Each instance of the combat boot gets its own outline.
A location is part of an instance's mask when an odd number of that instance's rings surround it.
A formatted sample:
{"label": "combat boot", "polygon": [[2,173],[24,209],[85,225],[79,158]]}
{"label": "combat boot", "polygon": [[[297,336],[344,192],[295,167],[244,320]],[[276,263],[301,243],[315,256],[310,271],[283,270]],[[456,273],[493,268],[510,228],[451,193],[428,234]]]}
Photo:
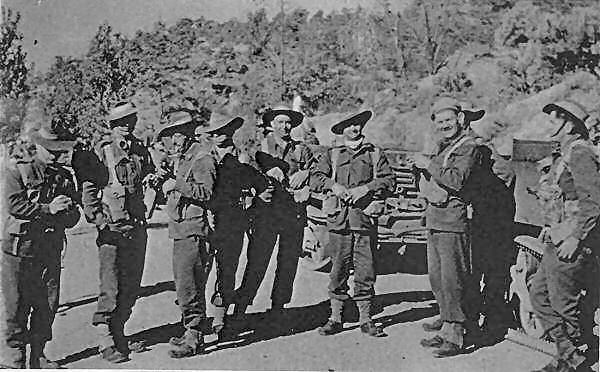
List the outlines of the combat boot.
{"label": "combat boot", "polygon": [[329,319],[326,324],[318,328],[318,333],[323,336],[333,335],[339,333],[343,330],[343,324],[340,322],[335,321],[331,319]]}
{"label": "combat boot", "polygon": [[369,336],[376,337],[383,337],[387,336],[387,335],[380,326],[376,326],[372,319],[360,325],[360,328],[362,333]]}
{"label": "combat boot", "polygon": [[202,352],[204,347],[203,336],[201,332],[197,330],[187,329],[183,337],[183,342],[177,345],[173,345],[173,348],[169,352],[169,356],[176,359],[181,358],[191,357],[198,354]]}
{"label": "combat boot", "polygon": [[114,345],[107,348],[101,350],[101,358],[109,362],[116,364],[125,362],[129,360],[129,358],[127,354],[123,353],[116,348]]}
{"label": "combat boot", "polygon": [[423,323],[422,326],[425,332],[436,332],[441,330],[443,323],[443,321],[439,318],[437,318],[434,322],[430,323]]}

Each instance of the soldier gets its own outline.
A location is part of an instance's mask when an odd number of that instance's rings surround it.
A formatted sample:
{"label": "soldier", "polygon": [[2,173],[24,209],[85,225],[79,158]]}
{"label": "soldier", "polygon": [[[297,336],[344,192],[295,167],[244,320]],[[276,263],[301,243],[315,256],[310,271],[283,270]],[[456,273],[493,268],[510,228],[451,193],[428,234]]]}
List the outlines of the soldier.
{"label": "soldier", "polygon": [[253,300],[264,277],[276,242],[279,236],[279,245],[277,257],[277,267],[271,296],[272,304],[270,313],[273,317],[273,323],[282,321],[284,305],[290,302],[299,258],[301,253],[303,233],[306,222],[306,208],[305,203],[309,196],[308,189],[309,168],[313,162],[312,152],[304,143],[293,141],[290,135],[291,129],[301,124],[303,118],[302,114],[284,107],[278,107],[263,114],[263,124],[271,131],[262,142],[261,151],[257,152],[256,157],[260,169],[271,182],[269,188],[257,190],[261,193],[272,194],[272,199],[267,197],[267,203],[259,197],[253,209],[254,219],[248,249],[248,259],[241,286],[236,290],[237,296],[235,314],[242,314]]}
{"label": "soldier", "polygon": [[70,172],[66,167],[69,163],[71,151],[75,142],[58,135],[51,129],[43,128],[31,136],[36,148],[34,156],[13,159],[3,173],[5,185],[5,203],[8,214],[2,238],[2,291],[6,321],[2,349],[6,349],[6,355],[0,363],[4,368],[25,368],[26,354],[26,343],[30,344],[29,368],[59,368],[58,364],[49,360],[44,353],[45,344],[52,339],[52,326],[59,303],[61,255],[66,240],[65,228],[73,227],[81,216],[76,205],[75,183]]}
{"label": "soldier", "polygon": [[579,298],[585,283],[585,278],[592,262],[590,258],[591,251],[600,241],[600,228],[597,224],[600,213],[600,163],[593,146],[589,140],[589,133],[584,123],[587,116],[586,111],[577,103],[570,101],[564,101],[547,105],[543,109],[556,129],[551,138],[560,141],[560,155],[553,158],[550,172],[544,180],[550,188],[556,190],[553,198],[548,201],[552,211],[540,236],[546,244],[542,261],[532,280],[530,291],[531,299],[534,311],[546,334],[550,336],[557,346],[557,358],[539,371],[578,371],[586,359],[579,348],[582,343],[579,316]]}
{"label": "soldier", "polygon": [[113,363],[120,363],[128,360],[129,349],[124,334],[124,325],[130,316],[139,291],[144,265],[147,240],[143,185],[149,178],[153,178],[155,169],[148,151],[141,141],[132,134],[137,121],[137,109],[130,103],[123,102],[116,105],[110,112],[107,118],[111,131],[110,138],[100,141],[94,150],[78,155],[81,168],[75,169],[76,176],[82,187],[82,202],[85,216],[88,221],[96,225],[98,232],[97,242],[99,257],[99,266],[100,292],[96,311],[93,316],[92,322],[98,335],[99,349],[103,359]]}
{"label": "soldier", "polygon": [[322,207],[328,214],[329,243],[333,250],[329,289],[331,315],[326,324],[319,328],[319,335],[333,335],[343,330],[342,313],[344,302],[349,299],[347,282],[350,274],[350,266],[354,266],[354,300],[358,306],[361,332],[371,336],[380,337],[385,335],[382,329],[374,324],[370,314],[371,300],[374,294],[374,285],[376,276],[373,259],[373,249],[377,241],[377,228],[373,221],[382,210],[383,205],[372,201],[385,197],[385,192],[391,192],[394,187],[394,178],[387,159],[376,146],[365,141],[362,130],[372,115],[372,111],[364,111],[334,125],[330,130],[337,135],[342,135],[344,141],[343,145],[331,149],[321,157],[311,180],[311,189],[318,192],[327,192],[329,196]]}
{"label": "soldier", "polygon": [[[169,216],[169,237],[173,239],[173,267],[178,306],[180,307],[185,334],[180,338],[174,338],[171,342],[173,347],[169,352],[169,356],[173,358],[191,357],[202,352],[204,347],[203,331],[206,327],[206,308],[205,291],[207,278],[212,264],[212,257],[208,240],[210,229],[207,205],[213,194],[216,174],[215,156],[211,153],[212,148],[207,140],[206,128],[198,127],[196,122],[189,113],[181,111],[172,113],[169,117],[168,122],[157,134],[158,139],[164,136],[171,136],[172,143],[179,155],[176,162],[175,178],[170,178],[163,183],[163,191],[167,198],[167,212]],[[194,128],[198,131],[195,137]]]}
{"label": "soldier", "polygon": [[500,140],[496,138],[487,145],[480,146],[477,152],[476,163],[464,193],[471,195],[467,198],[470,202],[473,209],[471,223],[471,236],[473,276],[471,284],[475,285],[473,303],[477,302],[479,309],[474,308],[473,319],[477,323],[480,313],[484,316],[483,331],[475,341],[481,346],[495,344],[503,340],[506,332],[512,321],[512,312],[507,301],[510,282],[510,267],[516,257],[513,240],[513,229],[515,209],[514,188],[515,177],[509,159],[512,152],[512,139]]}
{"label": "soldier", "polygon": [[469,302],[468,296],[472,294],[472,287],[469,282],[471,273],[470,250],[468,231],[467,204],[464,190],[475,163],[476,145],[474,139],[466,134],[462,124],[466,121],[475,121],[473,115],[480,117],[484,113],[463,110],[455,99],[448,97],[442,97],[433,106],[431,113],[435,134],[438,139],[438,149],[432,159],[421,157],[416,159],[416,165],[428,181],[426,190],[421,190],[429,202],[425,213],[426,225],[429,231],[427,249],[429,278],[433,292],[440,309],[440,319],[426,328],[431,329],[440,329],[440,333],[431,339],[423,339],[420,344],[425,347],[435,347],[434,356],[442,358],[459,354],[464,347],[463,340],[466,326],[473,317],[473,312],[468,308]]}
{"label": "soldier", "polygon": [[[230,119],[213,111],[210,118],[209,127],[206,131],[215,145],[215,154],[217,158],[217,170],[215,190],[209,206],[215,217],[215,230],[211,238],[211,243],[216,251],[217,275],[216,288],[211,300],[216,309],[213,321],[213,330],[221,338],[225,338],[225,317],[229,305],[235,303],[235,276],[243,246],[244,236],[249,227],[249,221],[248,210],[252,202],[252,197],[259,188],[264,187],[264,182],[256,169],[249,165],[241,163],[238,159],[238,152],[233,141],[233,134],[243,125],[243,119],[239,117]],[[264,192],[260,197],[268,199]]]}

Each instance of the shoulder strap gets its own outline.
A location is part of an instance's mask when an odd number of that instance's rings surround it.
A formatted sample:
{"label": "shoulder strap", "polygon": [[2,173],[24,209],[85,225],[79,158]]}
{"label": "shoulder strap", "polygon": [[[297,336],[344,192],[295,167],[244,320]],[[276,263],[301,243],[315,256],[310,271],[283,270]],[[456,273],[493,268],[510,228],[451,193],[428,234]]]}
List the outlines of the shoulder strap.
{"label": "shoulder strap", "polygon": [[107,165],[109,172],[109,183],[112,183],[121,184],[119,180],[118,179],[116,172],[116,163],[112,149],[110,145],[106,145],[101,149],[103,150]]}
{"label": "shoulder strap", "polygon": [[458,141],[453,145],[451,146],[449,150],[444,157],[443,163],[443,167],[446,167],[450,156],[455,150],[467,141],[471,139],[471,137],[469,136],[465,136]]}
{"label": "shoulder strap", "polygon": [[377,177],[377,169],[378,163],[380,159],[380,148],[376,146],[375,146],[373,151],[370,154],[373,168],[372,171],[373,180],[378,178]]}
{"label": "shoulder strap", "polygon": [[340,149],[333,147],[331,151],[331,170],[332,168],[331,176],[331,180],[336,183],[337,169],[338,161],[340,153]]}

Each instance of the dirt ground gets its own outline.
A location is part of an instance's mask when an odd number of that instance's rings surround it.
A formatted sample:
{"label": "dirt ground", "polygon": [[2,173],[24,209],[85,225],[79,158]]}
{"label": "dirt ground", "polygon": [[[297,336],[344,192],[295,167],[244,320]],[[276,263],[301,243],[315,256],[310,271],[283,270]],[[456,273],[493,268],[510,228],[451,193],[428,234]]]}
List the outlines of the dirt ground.
{"label": "dirt ground", "polygon": [[[134,339],[143,339],[149,345],[150,351],[131,355],[131,361],[118,365],[112,365],[99,358],[94,344],[95,338],[90,322],[95,307],[98,284],[98,268],[94,230],[82,228],[70,235],[62,281],[61,307],[54,326],[55,338],[48,346],[48,356],[63,363],[66,368],[187,369],[230,370],[343,370],[396,371],[527,371],[541,367],[550,360],[548,356],[508,341],[452,358],[444,359],[433,358],[430,351],[419,346],[419,340],[426,335],[420,325],[436,316],[436,311],[426,275],[395,273],[378,276],[375,320],[383,325],[389,337],[371,338],[362,335],[358,327],[356,311],[346,311],[349,322],[342,333],[328,337],[318,335],[316,328],[327,320],[328,314],[327,289],[327,274],[308,270],[299,265],[292,301],[287,310],[288,327],[268,337],[255,336],[253,329],[260,323],[269,305],[269,294],[273,278],[273,259],[255,304],[249,308],[249,315],[234,324],[240,335],[230,342],[217,343],[215,335],[207,336],[207,353],[192,358],[177,360],[167,357],[169,337],[181,334],[180,315],[174,302],[175,298],[171,262],[172,243],[168,240],[166,226],[156,222],[149,230],[149,241],[143,283],[143,292],[126,327],[126,333]],[[207,299],[212,294],[215,280],[213,270],[207,288]],[[162,220],[159,212],[157,221]]]}

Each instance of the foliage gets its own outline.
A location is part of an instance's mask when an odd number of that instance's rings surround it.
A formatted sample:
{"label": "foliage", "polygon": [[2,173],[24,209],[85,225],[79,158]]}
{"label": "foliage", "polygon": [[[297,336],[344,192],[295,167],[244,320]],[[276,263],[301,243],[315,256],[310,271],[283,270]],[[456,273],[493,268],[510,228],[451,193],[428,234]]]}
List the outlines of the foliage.
{"label": "foliage", "polygon": [[[422,129],[415,130],[412,123],[398,122],[399,115],[414,111],[415,115],[401,117],[412,118],[428,111],[427,107],[436,95],[444,92],[456,95],[461,99],[481,103],[505,104],[537,92],[562,80],[565,75],[582,69],[598,75],[600,6],[587,0],[571,1],[573,6],[564,9],[560,2],[549,0],[520,1],[512,0],[416,0],[401,12],[394,10],[390,1],[382,0],[380,8],[368,11],[360,8],[329,13],[317,12],[311,15],[305,9],[296,9],[268,18],[265,9],[249,14],[246,19],[221,22],[204,19],[182,19],[172,26],[158,23],[149,31],[139,31],[130,37],[115,33],[108,24],[100,26],[83,58],[59,57],[49,71],[31,80],[35,100],[55,126],[86,136],[101,132],[107,111],[117,100],[131,100],[139,107],[141,136],[150,136],[169,111],[184,108],[205,121],[209,110],[218,110],[245,117],[248,121],[241,132],[253,141],[259,114],[266,108],[300,95],[306,104],[308,115],[355,111],[364,107],[373,108],[378,114],[373,127],[391,131],[387,140],[415,144],[407,133],[421,133]],[[490,76],[500,76],[488,89],[481,77],[481,64],[475,75],[471,71],[483,59],[490,60]],[[494,96],[486,100],[481,95]]]}
{"label": "foliage", "polygon": [[19,132],[22,120],[25,115],[26,95],[29,89],[27,82],[28,67],[26,63],[26,53],[23,51],[21,43],[23,36],[17,29],[20,18],[20,13],[14,14],[11,10],[2,6],[2,22],[0,26],[1,33],[0,38],[0,138],[2,143],[9,139],[14,139]]}

